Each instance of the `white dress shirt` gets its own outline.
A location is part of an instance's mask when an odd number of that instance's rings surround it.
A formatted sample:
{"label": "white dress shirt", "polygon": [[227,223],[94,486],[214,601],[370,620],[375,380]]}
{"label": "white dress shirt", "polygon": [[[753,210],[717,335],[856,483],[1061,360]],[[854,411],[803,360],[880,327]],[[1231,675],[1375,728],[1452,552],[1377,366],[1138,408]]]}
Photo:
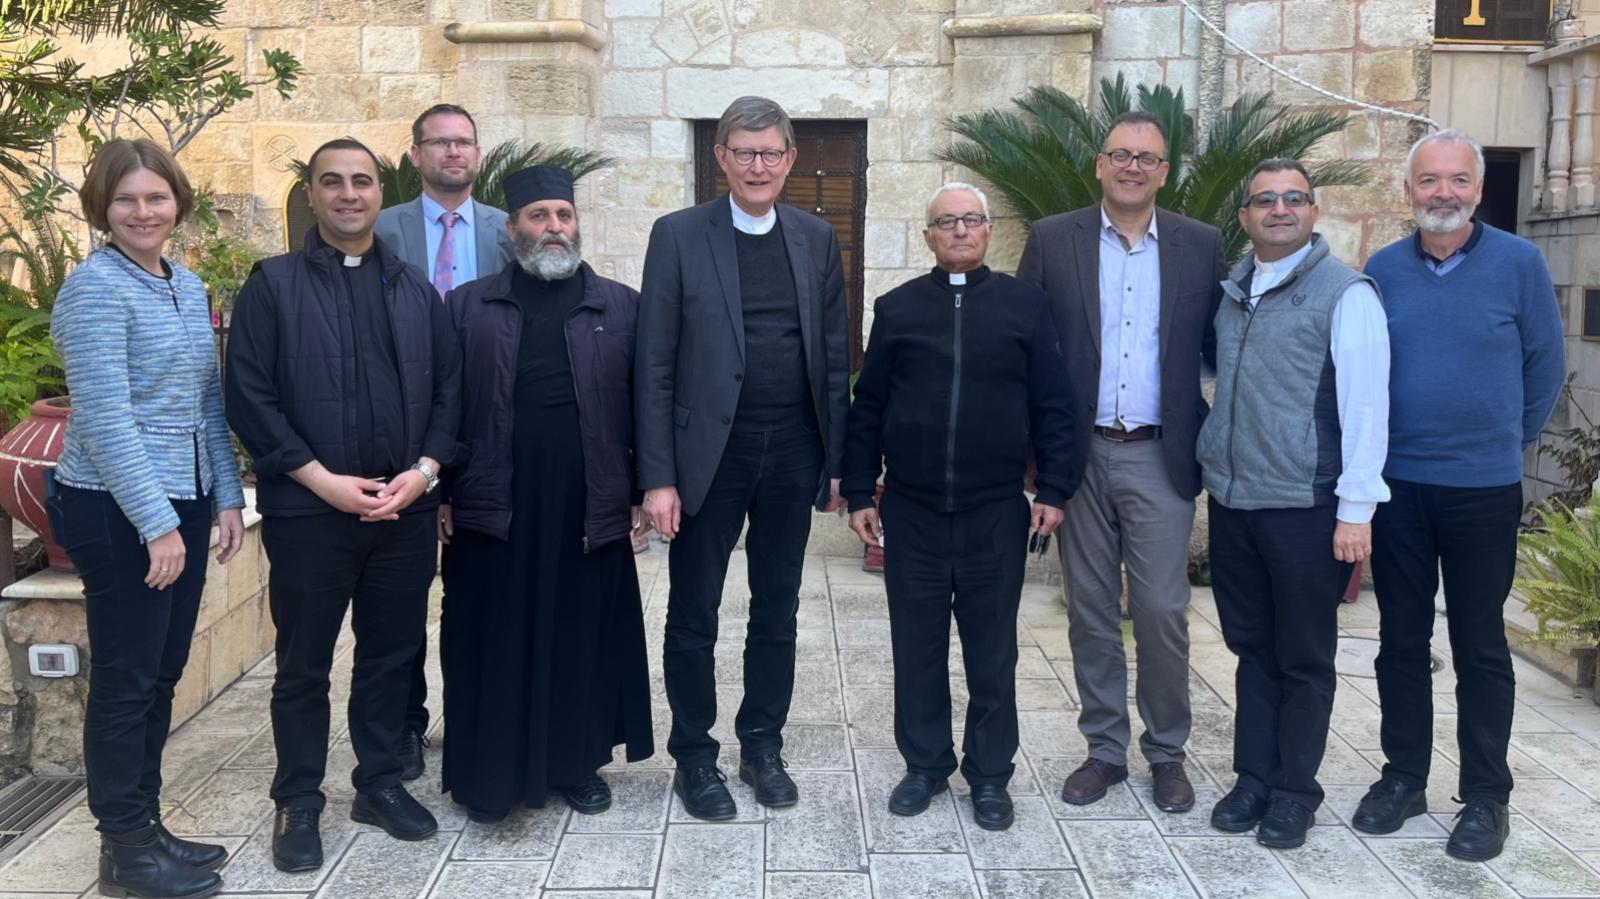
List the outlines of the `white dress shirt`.
{"label": "white dress shirt", "polygon": [[[454,210],[462,218],[454,224],[454,271],[452,286],[459,286],[479,277],[474,212],[474,202],[470,197]],[[425,193],[421,196],[421,205],[426,241],[426,268],[430,282],[435,279],[435,266],[444,229],[439,217],[446,211],[443,206]]]}
{"label": "white dress shirt", "polygon": [[1127,247],[1102,206],[1099,248],[1099,279],[1101,323],[1100,343],[1102,356],[1095,425],[1131,429],[1146,425],[1161,425],[1159,324],[1160,304],[1160,267],[1157,224],[1153,213],[1145,234],[1133,247]]}
{"label": "white dress shirt", "polygon": [[[1371,522],[1378,503],[1390,500],[1390,491],[1382,477],[1387,451],[1389,411],[1388,391],[1390,355],[1386,315],[1376,291],[1365,280],[1349,286],[1335,307],[1329,347],[1334,366],[1343,468],[1334,490],[1339,499],[1337,519],[1357,525]],[[1250,304],[1253,311],[1259,298],[1291,273],[1312,247],[1310,243],[1275,263],[1257,259],[1250,287]]]}

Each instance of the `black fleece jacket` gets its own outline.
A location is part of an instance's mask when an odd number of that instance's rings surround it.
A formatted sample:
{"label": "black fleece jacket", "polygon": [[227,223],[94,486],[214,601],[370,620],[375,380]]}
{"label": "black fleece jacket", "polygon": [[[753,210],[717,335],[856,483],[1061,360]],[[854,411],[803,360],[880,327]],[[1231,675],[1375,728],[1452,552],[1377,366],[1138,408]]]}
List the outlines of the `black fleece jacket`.
{"label": "black fleece jacket", "polygon": [[1073,436],[1072,395],[1046,293],[984,266],[966,274],[966,285],[950,285],[950,274],[936,268],[877,299],[870,339],[849,415],[841,490],[852,512],[871,506],[879,472],[887,462],[886,487],[932,509],[956,513],[1021,493],[1030,455],[1037,461],[1037,502],[1062,508],[1082,477]]}

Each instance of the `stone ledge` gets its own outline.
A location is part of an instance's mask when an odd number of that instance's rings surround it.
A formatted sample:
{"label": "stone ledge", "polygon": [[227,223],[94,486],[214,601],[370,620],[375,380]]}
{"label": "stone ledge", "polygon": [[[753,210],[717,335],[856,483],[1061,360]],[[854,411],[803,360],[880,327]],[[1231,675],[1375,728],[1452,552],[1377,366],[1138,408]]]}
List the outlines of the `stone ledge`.
{"label": "stone ledge", "polygon": [[972,17],[959,17],[946,20],[941,28],[948,38],[988,38],[1098,33],[1103,29],[1104,23],[1102,16],[1085,13],[1059,13],[1032,15]]}
{"label": "stone ledge", "polygon": [[454,43],[578,43],[595,50],[601,50],[607,42],[606,35],[590,24],[578,19],[559,19],[538,21],[456,22],[446,25],[443,33],[445,38]]}
{"label": "stone ledge", "polygon": [[[0,590],[0,598],[11,600],[45,599],[58,600],[79,600],[83,598],[82,580],[75,574],[45,569]],[[255,491],[249,488],[245,493],[246,504],[243,511],[244,526],[247,532],[262,520],[254,505]],[[211,548],[218,548],[220,537],[218,530],[214,525],[208,542]]]}

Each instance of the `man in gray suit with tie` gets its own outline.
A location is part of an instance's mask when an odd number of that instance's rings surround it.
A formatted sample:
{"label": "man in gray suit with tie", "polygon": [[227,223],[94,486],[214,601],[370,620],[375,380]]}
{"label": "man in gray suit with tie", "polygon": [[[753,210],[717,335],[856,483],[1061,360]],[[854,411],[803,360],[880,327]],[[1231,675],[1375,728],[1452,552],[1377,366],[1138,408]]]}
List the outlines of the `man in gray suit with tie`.
{"label": "man in gray suit with tie", "polygon": [[[515,256],[506,227],[507,216],[503,211],[473,202],[472,189],[482,160],[474,120],[463,107],[441,103],[425,110],[413,123],[410,157],[421,178],[424,193],[415,200],[382,210],[373,233],[404,260],[422,270],[441,297],[452,288],[484,276],[497,275]],[[424,773],[423,750],[429,719],[425,670],[426,644],[425,640],[415,659],[400,752],[403,780],[412,781]]]}
{"label": "man in gray suit with tie", "polygon": [[741,746],[740,778],[753,787],[757,802],[770,807],[793,805],[799,794],[781,759],[782,735],[793,689],[798,596],[812,508],[836,509],[849,396],[845,296],[839,248],[833,227],[807,212],[776,203],[797,154],[792,126],[781,106],[761,97],[734,100],[719,122],[714,153],[730,184],[730,195],[664,216],[653,225],[644,267],[635,364],[636,451],[645,507],[659,533],[672,542],[663,670],[673,719],[668,747],[677,764],[674,787],[689,814],[705,820],[731,819],[737,812],[717,763],[720,745],[709,733],[717,714],[713,651],[718,634],[718,610],[730,555],[748,518],[749,621],[744,652],[744,696],[734,726]]}
{"label": "man in gray suit with tie", "polygon": [[1153,803],[1166,812],[1187,812],[1195,798],[1183,765],[1191,721],[1188,697],[1187,548],[1201,476],[1195,453],[1197,434],[1208,410],[1200,389],[1202,356],[1214,357],[1213,319],[1226,275],[1219,229],[1157,208],[1155,200],[1169,173],[1166,126],[1149,112],[1133,111],[1117,117],[1095,162],[1104,197],[1100,205],[1042,219],[1032,227],[1016,276],[1049,292],[1075,395],[1077,458],[1086,460],[1081,487],[1068,504],[1060,543],[1068,596],[1069,634],[1088,758],[1063,784],[1062,799],[1075,806],[1093,804],[1129,775],[1126,760],[1130,739],[1126,662],[1119,610],[1124,565],[1137,654],[1137,706],[1145,727],[1139,746],[1151,767]]}

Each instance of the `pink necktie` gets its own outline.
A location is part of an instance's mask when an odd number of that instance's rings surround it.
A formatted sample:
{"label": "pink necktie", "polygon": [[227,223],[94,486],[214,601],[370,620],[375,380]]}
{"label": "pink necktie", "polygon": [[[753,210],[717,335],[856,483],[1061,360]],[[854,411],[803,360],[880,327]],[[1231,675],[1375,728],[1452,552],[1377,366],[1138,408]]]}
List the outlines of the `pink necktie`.
{"label": "pink necktie", "polygon": [[455,251],[453,230],[454,226],[461,218],[459,213],[448,211],[441,214],[439,221],[443,227],[443,234],[436,255],[434,270],[433,284],[441,297],[453,287],[453,271]]}

